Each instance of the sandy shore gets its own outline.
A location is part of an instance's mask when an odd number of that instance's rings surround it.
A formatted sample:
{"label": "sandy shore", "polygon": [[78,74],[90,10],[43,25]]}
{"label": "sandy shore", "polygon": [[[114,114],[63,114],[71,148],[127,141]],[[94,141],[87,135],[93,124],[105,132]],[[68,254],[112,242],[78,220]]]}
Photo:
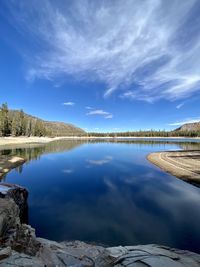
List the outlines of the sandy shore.
{"label": "sandy shore", "polygon": [[66,137],[57,137],[53,138],[47,137],[0,137],[0,146],[8,145],[13,144],[32,144],[36,143],[41,144],[50,142],[56,140],[66,139]]}
{"label": "sandy shore", "polygon": [[162,152],[152,153],[147,156],[148,160],[165,171],[179,178],[189,182],[196,183],[200,183],[200,151],[196,150],[191,150],[193,151],[187,150],[189,151],[174,151]]}
{"label": "sandy shore", "polygon": [[[120,139],[144,139],[164,139],[168,140],[173,139],[182,139],[184,140],[188,138],[182,137],[138,137],[122,137],[124,136],[118,137],[100,137],[90,136],[92,137],[84,136],[80,137],[76,136],[65,136],[61,137],[52,137],[54,138],[48,137],[0,137],[0,146],[8,145],[21,144],[44,144],[52,141],[68,139],[69,140],[74,140],[72,139],[79,140],[83,140],[94,139],[92,140],[99,139],[108,139],[106,140],[113,139],[115,140]],[[200,140],[200,138],[189,138],[189,139],[198,140]]]}

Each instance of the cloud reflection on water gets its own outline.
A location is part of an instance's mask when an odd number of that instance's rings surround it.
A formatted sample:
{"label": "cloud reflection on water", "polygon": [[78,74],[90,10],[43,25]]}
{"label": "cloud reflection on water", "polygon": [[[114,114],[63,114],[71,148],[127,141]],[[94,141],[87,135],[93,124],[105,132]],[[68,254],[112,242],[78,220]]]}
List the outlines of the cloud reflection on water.
{"label": "cloud reflection on water", "polygon": [[108,163],[113,160],[113,157],[111,156],[107,156],[103,159],[97,160],[87,160],[88,163],[94,165],[99,165],[100,166]]}

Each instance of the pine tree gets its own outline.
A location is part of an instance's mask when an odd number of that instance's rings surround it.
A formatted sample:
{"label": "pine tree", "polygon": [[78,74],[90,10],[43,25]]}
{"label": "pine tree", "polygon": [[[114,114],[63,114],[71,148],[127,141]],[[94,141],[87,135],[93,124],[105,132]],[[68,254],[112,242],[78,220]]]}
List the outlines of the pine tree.
{"label": "pine tree", "polygon": [[19,116],[20,122],[20,131],[19,135],[23,136],[24,135],[26,134],[26,120],[25,115],[23,111],[24,110],[20,110]]}
{"label": "pine tree", "polygon": [[0,132],[2,136],[6,136],[10,135],[11,131],[11,122],[9,117],[9,113],[7,112],[9,112],[7,103],[4,103],[0,109],[0,122],[1,120],[0,127]]}

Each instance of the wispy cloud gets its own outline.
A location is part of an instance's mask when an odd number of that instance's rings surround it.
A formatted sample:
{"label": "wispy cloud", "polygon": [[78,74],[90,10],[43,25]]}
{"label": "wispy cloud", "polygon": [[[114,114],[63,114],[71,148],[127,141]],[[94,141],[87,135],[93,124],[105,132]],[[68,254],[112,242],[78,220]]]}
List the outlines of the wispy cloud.
{"label": "wispy cloud", "polygon": [[200,0],[184,1],[180,0],[168,1],[158,0],[90,1],[86,0],[80,1],[60,2],[43,0],[38,7],[37,1],[7,1],[11,16],[10,22],[25,36],[32,41],[37,49],[30,51],[28,59],[29,66],[28,79],[42,78],[52,80],[64,76],[72,75],[81,80],[98,81],[105,84],[105,97],[120,89],[121,96],[152,102],[161,98],[172,100],[184,98],[200,90],[200,58],[199,54],[200,44]]}
{"label": "wispy cloud", "polygon": [[92,110],[85,114],[88,115],[99,115],[106,119],[110,119],[113,118],[113,114],[110,114],[112,113],[99,109],[95,109],[97,110]]}
{"label": "wispy cloud", "polygon": [[183,107],[185,103],[184,102],[179,104],[175,107],[178,109],[182,108]]}
{"label": "wispy cloud", "polygon": [[95,109],[89,106],[84,107],[89,110]]}
{"label": "wispy cloud", "polygon": [[107,119],[112,119],[113,117],[113,115],[111,114],[106,115],[104,118]]}
{"label": "wispy cloud", "polygon": [[200,122],[200,117],[195,117],[197,118],[190,118],[180,121],[173,123],[168,124],[171,126],[180,126],[184,124],[191,123]]}
{"label": "wispy cloud", "polygon": [[76,104],[73,102],[65,102],[63,103],[62,104],[62,105],[67,106],[74,106]]}
{"label": "wispy cloud", "polygon": [[150,94],[144,93],[138,93],[137,91],[133,92],[135,91],[131,91],[129,90],[121,94],[120,95],[119,97],[123,99],[135,100],[133,99],[141,100],[151,103],[153,103],[155,101],[155,97],[153,96],[148,95]]}
{"label": "wispy cloud", "polygon": [[74,172],[73,171],[72,169],[65,169],[61,171],[66,174],[70,174]]}
{"label": "wispy cloud", "polygon": [[113,157],[111,156],[107,156],[103,159],[99,160],[87,160],[87,162],[93,165],[99,165],[99,166],[109,163],[111,160],[112,162]]}

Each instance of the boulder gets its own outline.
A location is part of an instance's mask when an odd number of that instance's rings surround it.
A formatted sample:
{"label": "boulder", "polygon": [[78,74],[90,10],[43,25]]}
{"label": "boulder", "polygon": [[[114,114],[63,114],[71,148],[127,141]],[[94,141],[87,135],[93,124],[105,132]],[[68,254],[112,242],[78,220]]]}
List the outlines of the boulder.
{"label": "boulder", "polygon": [[19,209],[18,207],[12,199],[0,199],[0,243],[5,239],[7,234],[13,230],[14,231],[18,228],[20,224],[19,213]]}
{"label": "boulder", "polygon": [[26,189],[17,185],[3,184],[1,182],[0,187],[0,245],[4,246],[8,246],[16,251],[25,253],[29,255],[35,255],[38,250],[39,250],[40,244],[37,240],[35,234],[35,230],[28,225],[21,223],[27,219],[27,208],[28,210],[27,201],[28,193]]}
{"label": "boulder", "polygon": [[24,188],[20,186],[13,184],[4,183],[0,183],[0,198],[8,199],[12,199],[17,205],[19,209],[19,215],[21,222],[26,223],[28,223],[28,206],[27,201],[28,195],[28,191]]}

